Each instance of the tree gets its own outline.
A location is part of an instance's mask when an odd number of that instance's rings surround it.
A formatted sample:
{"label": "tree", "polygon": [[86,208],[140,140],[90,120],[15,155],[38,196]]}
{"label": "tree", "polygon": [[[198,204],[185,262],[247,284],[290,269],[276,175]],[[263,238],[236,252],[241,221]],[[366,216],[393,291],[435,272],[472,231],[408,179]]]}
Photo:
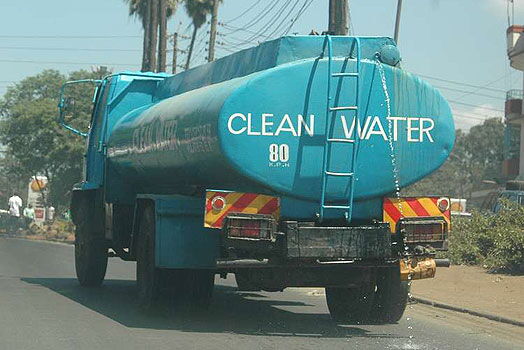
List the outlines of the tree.
{"label": "tree", "polygon": [[188,15],[191,18],[193,26],[193,31],[187,57],[185,68],[186,70],[189,69],[191,59],[194,47],[196,36],[199,28],[204,24],[206,20],[208,15],[212,12],[213,8],[213,0],[185,0],[185,8]]}
{"label": "tree", "polygon": [[472,193],[485,187],[482,181],[487,180],[502,183],[507,180],[502,175],[502,164],[504,157],[504,148],[503,144],[504,124],[497,118],[492,118],[484,121],[484,123],[471,128],[467,134],[457,129],[455,145],[448,159],[439,169],[429,176],[402,191],[404,195],[447,195],[462,198],[471,198]]}
{"label": "tree", "polygon": [[149,0],[150,11],[149,30],[150,39],[149,56],[149,61],[150,59],[149,65],[150,71],[156,71],[157,66],[156,61],[157,63],[157,58],[156,53],[158,40],[159,12],[159,0]]}
{"label": "tree", "polygon": [[[174,15],[177,5],[180,0],[123,0],[128,4],[130,16],[138,18],[141,22],[144,33],[143,42],[142,71],[155,71],[156,67],[156,57],[157,37],[159,40],[159,48],[158,57],[159,67],[162,60],[162,55],[164,56],[163,60],[165,61],[165,52],[167,45],[167,19]],[[160,25],[160,34],[159,32]]]}
{"label": "tree", "polygon": [[128,4],[129,10],[129,16],[131,16],[139,18],[141,22],[144,31],[143,42],[142,71],[147,71],[151,70],[150,67],[150,27],[149,23],[150,19],[150,1],[144,0],[123,0]]}
{"label": "tree", "polygon": [[[5,156],[0,164],[2,175],[12,179],[13,186],[12,190],[24,191],[30,176],[41,175],[47,176],[49,181],[50,195],[48,199],[55,207],[67,205],[69,200],[69,192],[74,183],[78,182],[81,177],[85,140],[80,137],[73,137],[71,133],[59,126],[57,120],[57,98],[60,87],[66,80],[89,79],[99,79],[102,71],[90,72],[83,70],[72,73],[67,77],[55,70],[46,70],[36,75],[26,78],[8,89],[0,101],[0,142],[6,147]],[[91,113],[93,89],[85,85],[80,85],[73,90],[75,102],[75,113],[73,122],[77,127],[87,130]]]}

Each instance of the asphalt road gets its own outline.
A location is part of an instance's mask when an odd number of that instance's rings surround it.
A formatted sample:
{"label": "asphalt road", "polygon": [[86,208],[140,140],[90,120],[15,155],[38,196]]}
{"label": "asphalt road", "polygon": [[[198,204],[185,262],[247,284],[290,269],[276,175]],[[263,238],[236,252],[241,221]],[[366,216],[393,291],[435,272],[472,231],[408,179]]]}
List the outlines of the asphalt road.
{"label": "asphalt road", "polygon": [[338,325],[330,320],[321,289],[294,289],[279,293],[237,293],[233,278],[218,280],[213,304],[207,314],[192,314],[178,311],[168,300],[158,312],[146,315],[140,312],[135,303],[135,265],[115,259],[111,260],[106,281],[103,287],[92,289],[81,288],[75,280],[73,246],[44,242],[0,238],[0,349],[100,349],[342,349],[524,349],[524,329],[457,313],[445,311],[422,305],[410,305],[402,321],[394,325]]}

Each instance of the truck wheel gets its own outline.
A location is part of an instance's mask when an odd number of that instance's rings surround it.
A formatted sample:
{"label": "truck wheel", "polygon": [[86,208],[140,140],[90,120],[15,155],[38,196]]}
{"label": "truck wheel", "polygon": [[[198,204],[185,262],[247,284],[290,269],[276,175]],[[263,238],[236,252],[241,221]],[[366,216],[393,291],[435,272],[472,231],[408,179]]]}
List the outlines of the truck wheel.
{"label": "truck wheel", "polygon": [[75,267],[77,278],[81,286],[91,287],[100,286],[105,277],[108,260],[108,249],[103,230],[99,222],[103,216],[96,215],[95,201],[87,198],[79,205],[75,233]]}
{"label": "truck wheel", "polygon": [[151,205],[147,205],[142,208],[142,212],[140,217],[137,250],[137,256],[136,273],[137,279],[138,299],[140,307],[145,310],[149,310],[153,307],[159,296],[160,284],[160,269],[156,268],[155,263],[155,218],[154,207]]}
{"label": "truck wheel", "polygon": [[407,304],[410,287],[408,282],[401,281],[399,267],[397,266],[393,268],[388,268],[379,272],[377,279],[377,284],[372,314],[373,321],[379,323],[396,323],[401,319]]}
{"label": "truck wheel", "polygon": [[214,279],[215,275],[214,271],[208,270],[194,270],[196,271],[191,271],[190,278],[191,283],[188,284],[192,287],[190,292],[191,294],[191,300],[194,306],[203,309],[207,309],[210,305],[213,293],[214,287]]}
{"label": "truck wheel", "polygon": [[365,283],[360,286],[352,288],[326,288],[326,299],[329,311],[332,319],[338,322],[357,323],[361,323],[367,321],[370,312],[373,305],[374,289],[374,284],[370,283]]}
{"label": "truck wheel", "polygon": [[214,270],[180,269],[176,270],[167,270],[169,279],[168,283],[171,287],[174,293],[174,299],[176,304],[184,309],[194,310],[203,309],[207,309],[211,302],[214,286]]}
{"label": "truck wheel", "polygon": [[261,288],[255,283],[254,282],[250,275],[250,271],[238,271],[240,272],[235,272],[235,278],[237,285],[239,291],[261,291]]}

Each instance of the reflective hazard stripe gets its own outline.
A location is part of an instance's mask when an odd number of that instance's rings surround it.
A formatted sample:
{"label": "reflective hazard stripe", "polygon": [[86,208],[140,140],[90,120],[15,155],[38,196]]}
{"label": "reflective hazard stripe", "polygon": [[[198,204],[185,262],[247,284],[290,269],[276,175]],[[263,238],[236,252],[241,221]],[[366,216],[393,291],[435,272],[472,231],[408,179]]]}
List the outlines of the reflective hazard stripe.
{"label": "reflective hazard stripe", "polygon": [[[206,204],[204,222],[204,227],[215,228],[222,228],[223,222],[227,215],[233,213],[256,214],[263,214],[272,215],[278,220],[280,209],[280,202],[278,197],[251,193],[247,193],[220,191],[206,191]],[[220,197],[225,201],[225,206],[221,209],[212,208],[213,199]]]}
{"label": "reflective hazard stripe", "polygon": [[450,210],[441,211],[437,204],[440,197],[402,197],[400,198],[384,198],[383,205],[383,221],[389,223],[392,232],[396,232],[396,223],[403,217],[443,217],[449,226],[451,222],[451,214]]}

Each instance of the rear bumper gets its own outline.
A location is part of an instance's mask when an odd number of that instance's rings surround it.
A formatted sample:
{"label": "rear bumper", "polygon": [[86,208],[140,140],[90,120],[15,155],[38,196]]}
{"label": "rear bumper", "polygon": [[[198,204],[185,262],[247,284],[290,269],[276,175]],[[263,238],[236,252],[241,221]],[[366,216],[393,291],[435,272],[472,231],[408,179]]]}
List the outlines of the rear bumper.
{"label": "rear bumper", "polygon": [[338,260],[342,259],[355,260],[380,260],[392,258],[392,235],[387,224],[381,224],[352,227],[317,227],[293,221],[287,221],[282,224],[280,230],[267,239],[246,239],[226,236],[224,244],[227,252],[235,258],[283,258],[287,260]]}
{"label": "rear bumper", "polygon": [[352,227],[324,227],[302,226],[295,222],[288,222],[286,226],[286,254],[288,258],[305,258],[328,259],[384,259],[391,258],[392,254],[391,249],[391,234],[387,224]]}

